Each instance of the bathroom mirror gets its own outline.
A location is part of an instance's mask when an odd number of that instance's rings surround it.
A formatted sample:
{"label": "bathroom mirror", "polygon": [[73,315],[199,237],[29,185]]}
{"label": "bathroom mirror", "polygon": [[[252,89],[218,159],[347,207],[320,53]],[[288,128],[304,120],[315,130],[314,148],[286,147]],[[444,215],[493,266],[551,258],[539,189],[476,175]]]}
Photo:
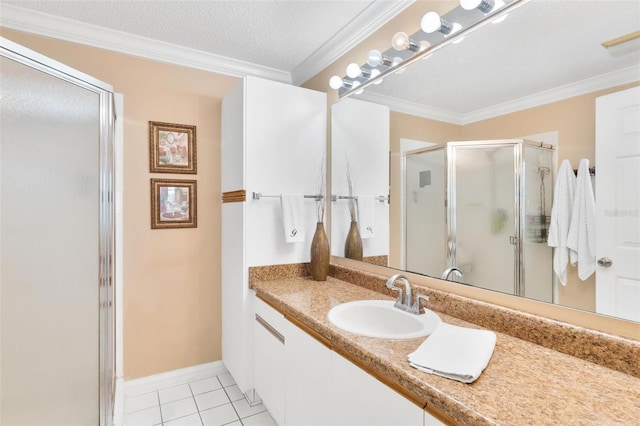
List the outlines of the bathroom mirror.
{"label": "bathroom mirror", "polygon": [[[360,258],[345,254],[353,220],[361,218],[361,260],[440,278],[453,265],[463,271],[449,270],[448,280],[598,313],[596,303],[596,273],[581,281],[575,267],[569,267],[566,285],[559,285],[552,271],[552,251],[546,242],[556,170],[563,160],[569,160],[575,170],[584,157],[597,169],[595,138],[595,98],[639,85],[640,79],[640,42],[638,38],[607,50],[601,44],[640,30],[640,3],[632,1],[530,1],[510,13],[503,22],[484,25],[457,43],[452,43],[405,68],[403,72],[385,76],[383,83],[369,85],[364,92],[342,99],[332,107],[332,256]],[[639,197],[635,194],[623,215],[640,234]],[[623,318],[639,321],[640,308]],[[592,180],[598,203],[598,179],[605,180],[598,174]]]}

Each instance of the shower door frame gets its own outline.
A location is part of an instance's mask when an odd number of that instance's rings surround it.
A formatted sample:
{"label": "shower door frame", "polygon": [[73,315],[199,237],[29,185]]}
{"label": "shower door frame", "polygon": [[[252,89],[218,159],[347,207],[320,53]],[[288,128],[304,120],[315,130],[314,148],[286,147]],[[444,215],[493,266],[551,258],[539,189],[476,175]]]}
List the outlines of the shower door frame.
{"label": "shower door frame", "polygon": [[99,235],[98,292],[99,298],[96,302],[99,312],[99,324],[96,324],[99,334],[99,369],[98,373],[99,393],[99,410],[98,417],[100,425],[112,425],[115,387],[115,305],[114,281],[115,263],[114,183],[115,157],[115,112],[113,87],[99,80],[0,36],[0,56],[17,62],[21,64],[92,92],[98,95],[100,115],[99,120],[99,199],[98,204]]}
{"label": "shower door frame", "polygon": [[513,147],[513,173],[514,183],[513,206],[514,216],[513,227],[515,242],[514,247],[513,270],[513,294],[518,296],[524,293],[524,284],[522,280],[524,276],[524,270],[521,239],[523,232],[523,216],[520,210],[522,203],[521,196],[522,192],[521,181],[521,153],[520,144],[523,140],[513,139],[499,140],[463,141],[448,142],[445,145],[445,157],[447,177],[446,182],[446,210],[448,240],[447,245],[447,258],[449,267],[457,265],[456,249],[457,243],[457,222],[455,213],[457,212],[457,196],[456,185],[457,179],[455,166],[456,156],[456,148],[479,149],[491,147],[504,147],[509,146]]}

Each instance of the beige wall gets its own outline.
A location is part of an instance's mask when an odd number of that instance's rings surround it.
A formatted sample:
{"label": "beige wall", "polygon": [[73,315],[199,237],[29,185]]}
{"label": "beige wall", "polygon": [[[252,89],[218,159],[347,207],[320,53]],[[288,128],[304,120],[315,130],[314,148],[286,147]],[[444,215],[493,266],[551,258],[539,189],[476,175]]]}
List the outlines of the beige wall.
{"label": "beige wall", "polygon": [[[124,254],[124,375],[127,380],[221,359],[220,202],[220,101],[239,79],[231,77],[142,59],[107,51],[2,29],[2,36],[113,85],[115,91],[124,94]],[[148,124],[149,120],[197,125],[198,174],[192,175],[149,174]],[[198,227],[193,229],[150,230],[150,177],[196,179],[198,183]]]}

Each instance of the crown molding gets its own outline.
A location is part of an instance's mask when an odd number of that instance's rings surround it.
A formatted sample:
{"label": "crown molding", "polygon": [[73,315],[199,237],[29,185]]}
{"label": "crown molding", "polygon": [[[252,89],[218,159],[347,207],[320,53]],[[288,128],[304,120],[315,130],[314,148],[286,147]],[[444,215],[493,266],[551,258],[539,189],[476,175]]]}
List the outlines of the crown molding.
{"label": "crown molding", "polygon": [[24,32],[71,42],[167,63],[238,77],[250,75],[291,84],[291,75],[287,72],[223,56],[213,54],[173,44],[109,29],[102,27],[15,6],[0,3],[0,26]]}
{"label": "crown molding", "polygon": [[314,52],[291,72],[291,80],[294,85],[300,85],[319,73],[368,37],[386,23],[415,2],[415,0],[397,0],[392,2],[386,1],[378,1],[374,2],[321,47]]}
{"label": "crown molding", "polygon": [[427,105],[403,100],[402,99],[365,91],[361,94],[357,95],[357,99],[383,104],[387,105],[392,111],[398,112],[453,124],[463,125],[464,115]]}
{"label": "crown molding", "polygon": [[408,102],[401,99],[368,92],[358,95],[358,99],[384,104],[394,111],[459,125],[464,125],[559,101],[604,89],[617,86],[640,81],[640,69],[636,65],[623,69],[548,90],[542,92],[503,103],[494,105],[465,114],[457,113],[414,102]]}
{"label": "crown molding", "polygon": [[559,101],[604,89],[630,83],[635,82],[640,80],[640,69],[637,65],[615,71],[561,86],[511,101],[495,105],[472,112],[464,115],[462,124],[468,124],[531,108]]}

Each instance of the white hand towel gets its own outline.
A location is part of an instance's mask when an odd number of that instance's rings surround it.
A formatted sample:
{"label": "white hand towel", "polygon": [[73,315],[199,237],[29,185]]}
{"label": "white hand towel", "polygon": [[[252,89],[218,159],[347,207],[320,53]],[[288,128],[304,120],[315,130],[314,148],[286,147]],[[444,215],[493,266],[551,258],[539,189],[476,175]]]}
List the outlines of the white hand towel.
{"label": "white hand towel", "polygon": [[359,230],[361,239],[375,238],[375,198],[372,196],[359,196],[358,199],[359,223]]}
{"label": "white hand towel", "polygon": [[281,194],[280,198],[281,202],[285,240],[288,243],[302,242],[305,240],[304,229],[305,223],[304,196],[299,194]]}
{"label": "white hand towel", "polygon": [[424,372],[437,375],[466,383],[471,383],[477,379],[488,364],[494,350],[496,342],[496,335],[493,331],[473,329],[441,323],[435,331],[412,353],[407,356],[411,366]]}
{"label": "white hand towel", "polygon": [[575,253],[570,253],[567,247],[567,238],[570,226],[573,206],[576,183],[576,178],[569,160],[564,160],[561,165],[557,175],[554,190],[553,204],[551,214],[550,225],[547,245],[554,248],[553,259],[553,270],[562,285],[566,285],[567,277],[567,266],[570,257],[575,257]]}
{"label": "white hand towel", "polygon": [[[567,239],[567,247],[575,251],[577,255],[578,275],[581,280],[586,280],[589,276],[595,272],[596,266],[595,208],[595,202],[593,190],[589,172],[589,159],[582,159],[579,164],[575,196],[570,228]],[[571,263],[575,265],[575,261]]]}

